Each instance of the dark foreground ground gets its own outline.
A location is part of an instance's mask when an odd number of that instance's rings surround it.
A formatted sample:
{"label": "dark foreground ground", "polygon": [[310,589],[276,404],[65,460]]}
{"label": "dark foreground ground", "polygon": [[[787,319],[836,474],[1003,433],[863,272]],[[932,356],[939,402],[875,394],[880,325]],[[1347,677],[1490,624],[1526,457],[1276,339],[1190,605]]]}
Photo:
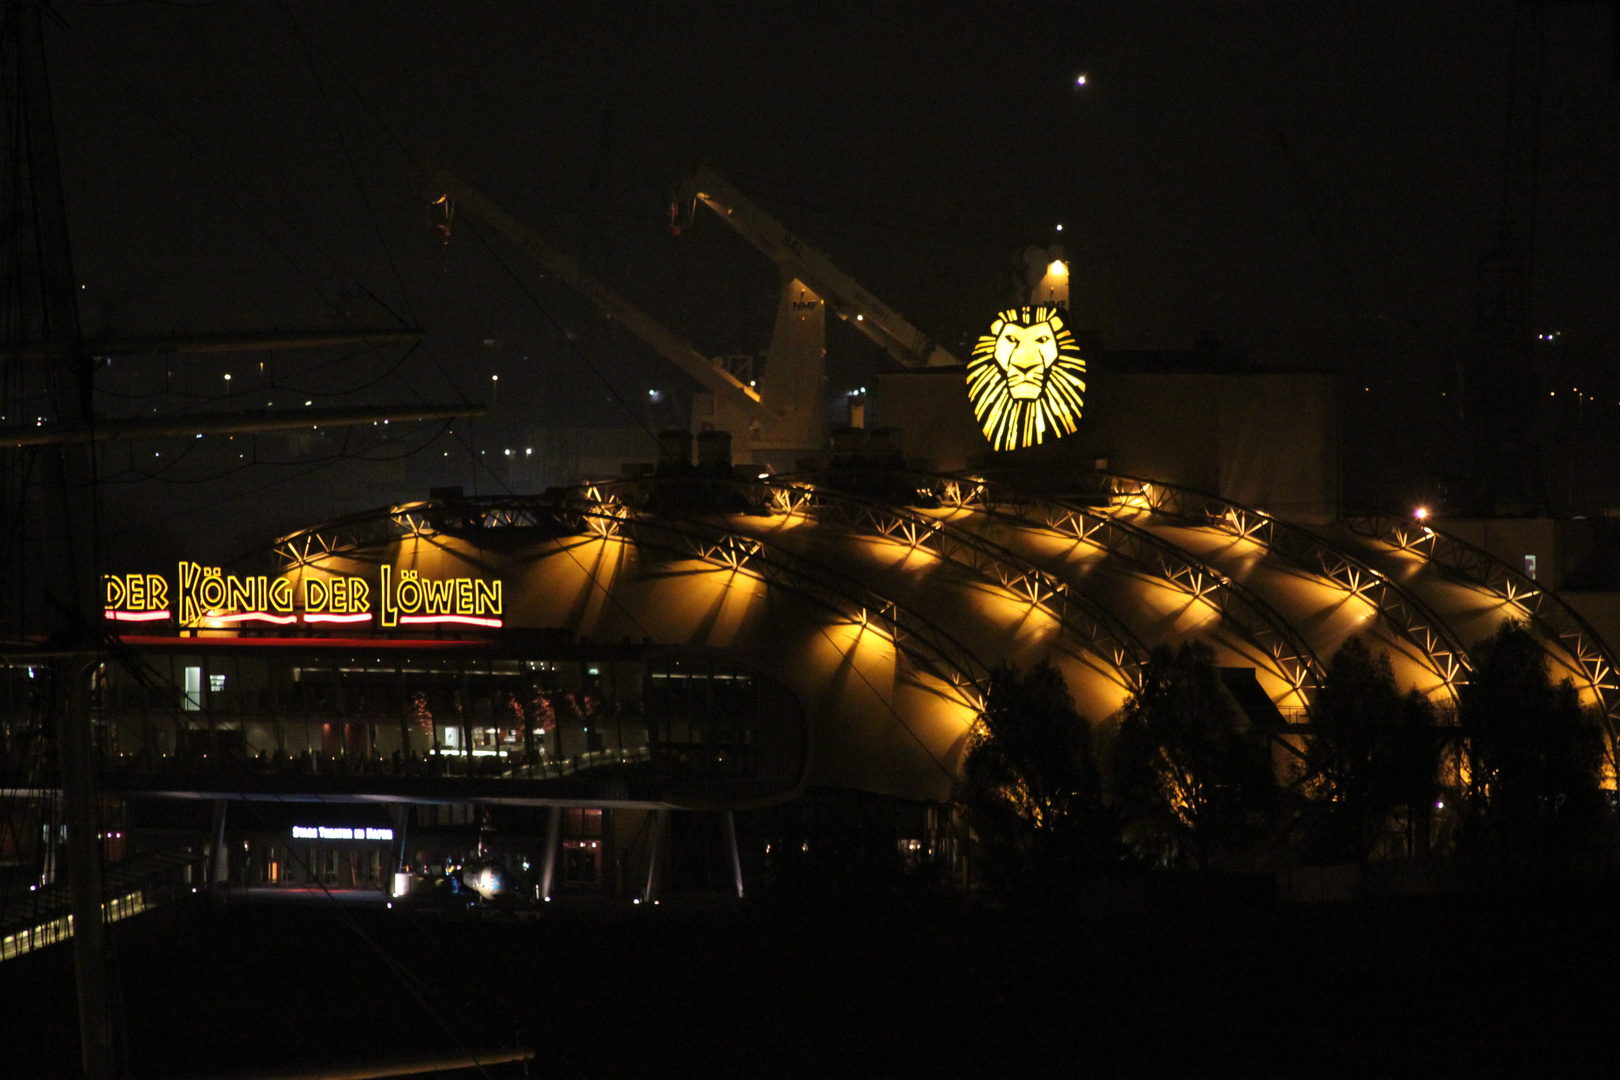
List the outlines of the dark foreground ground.
{"label": "dark foreground ground", "polygon": [[[128,1076],[185,1077],[367,1055],[524,1043],[540,1052],[528,1075],[548,1077],[650,1077],[1409,1076],[1438,1077],[1611,1075],[1615,1067],[1620,891],[1587,887],[1307,906],[1207,895],[1112,895],[1061,913],[990,911],[899,899],[748,906],[549,910],[541,923],[454,919],[352,906],[221,904],[195,897],[114,927]],[[0,965],[0,1077],[73,1076],[77,1058],[70,950],[56,948]],[[505,1065],[487,1076],[522,1077],[523,1069]]]}

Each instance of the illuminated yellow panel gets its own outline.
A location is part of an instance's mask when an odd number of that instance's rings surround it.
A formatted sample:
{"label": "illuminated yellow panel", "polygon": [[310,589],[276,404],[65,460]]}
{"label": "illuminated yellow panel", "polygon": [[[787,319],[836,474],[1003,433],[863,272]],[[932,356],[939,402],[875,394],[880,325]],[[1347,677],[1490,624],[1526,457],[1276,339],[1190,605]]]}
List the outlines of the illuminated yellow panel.
{"label": "illuminated yellow panel", "polygon": [[1010,450],[1034,445],[1075,432],[1082,413],[1086,366],[1072,335],[1056,308],[1040,306],[1004,310],[978,341],[967,368],[967,384],[975,415],[993,449]]}

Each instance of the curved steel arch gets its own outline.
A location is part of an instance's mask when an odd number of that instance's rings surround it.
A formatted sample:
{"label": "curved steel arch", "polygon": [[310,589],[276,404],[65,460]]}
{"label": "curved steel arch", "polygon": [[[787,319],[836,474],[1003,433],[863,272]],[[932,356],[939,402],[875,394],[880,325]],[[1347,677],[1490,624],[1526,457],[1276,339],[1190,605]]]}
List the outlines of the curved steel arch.
{"label": "curved steel arch", "polygon": [[669,514],[648,515],[586,512],[587,519],[601,520],[615,531],[602,534],[624,536],[639,547],[652,547],[708,562],[720,569],[751,573],[771,586],[805,597],[840,617],[865,627],[876,625],[915,664],[965,696],[964,703],[977,710],[982,706],[984,689],[988,686],[989,666],[951,634],[914,609],[831,568],[793,553],[762,539]]}
{"label": "curved steel arch", "polygon": [[[723,569],[753,573],[771,585],[803,597],[843,618],[886,634],[907,659],[962,696],[964,705],[979,710],[990,671],[987,664],[950,634],[914,610],[838,572],[756,538],[675,515],[640,515],[618,500],[600,497],[593,486],[576,498],[492,497],[458,500],[454,504],[426,501],[379,508],[306,529],[278,540],[273,550],[287,568],[406,538],[507,527],[539,527],[558,537],[587,534],[608,538],[624,538],[635,544],[701,560]],[[446,517],[454,521],[455,529],[440,529]]]}
{"label": "curved steel arch", "polygon": [[[938,520],[901,506],[824,487],[765,479],[739,481],[740,486],[768,492],[774,510],[787,514],[833,509],[858,533],[861,529],[933,554],[969,571],[981,579],[1012,591],[1044,610],[1087,649],[1120,673],[1122,683],[1132,692],[1139,688],[1148,651],[1137,635],[1104,608],[1056,577],[1008,549],[949,522]],[[622,481],[604,487],[641,491],[640,481]]]}
{"label": "curved steel arch", "polygon": [[1355,515],[1342,520],[1354,532],[1419,556],[1454,578],[1517,606],[1543,635],[1558,641],[1580,670],[1611,722],[1620,719],[1620,691],[1616,660],[1601,637],[1564,600],[1499,559],[1458,538],[1427,526],[1384,515]]}
{"label": "curved steel arch", "polygon": [[1209,604],[1243,638],[1273,660],[1276,672],[1308,706],[1326,673],[1314,650],[1285,617],[1251,590],[1188,551],[1149,531],[1088,507],[982,478],[943,474],[910,474],[915,480],[945,487],[943,497],[950,503],[1096,545],[1109,554],[1124,557],[1140,571]]}
{"label": "curved steel arch", "polygon": [[1230,500],[1156,481],[1110,473],[1092,473],[1100,494],[1107,494],[1116,506],[1134,506],[1197,526],[1214,528],[1227,534],[1252,541],[1349,594],[1365,599],[1395,631],[1415,646],[1455,703],[1459,686],[1466,682],[1472,667],[1465,648],[1447,623],[1410,589],[1344,549],[1302,527]]}

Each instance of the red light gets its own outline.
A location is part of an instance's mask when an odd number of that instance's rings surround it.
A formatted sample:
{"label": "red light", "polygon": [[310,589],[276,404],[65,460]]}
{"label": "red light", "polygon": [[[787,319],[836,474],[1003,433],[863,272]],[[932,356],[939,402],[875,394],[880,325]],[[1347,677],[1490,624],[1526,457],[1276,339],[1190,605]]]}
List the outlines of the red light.
{"label": "red light", "polygon": [[158,611],[136,612],[106,609],[104,613],[104,618],[115,621],[138,622],[164,621],[170,619],[170,612],[166,610]]}
{"label": "red light", "polygon": [[265,612],[242,612],[227,615],[215,616],[219,621],[230,622],[255,621],[262,621],[280,625],[290,625],[296,623],[297,619],[296,615],[277,615]]}
{"label": "red light", "polygon": [[502,627],[502,620],[498,618],[491,618],[457,615],[433,615],[429,616],[401,615],[398,620],[401,624],[459,623],[469,625],[496,628]]}

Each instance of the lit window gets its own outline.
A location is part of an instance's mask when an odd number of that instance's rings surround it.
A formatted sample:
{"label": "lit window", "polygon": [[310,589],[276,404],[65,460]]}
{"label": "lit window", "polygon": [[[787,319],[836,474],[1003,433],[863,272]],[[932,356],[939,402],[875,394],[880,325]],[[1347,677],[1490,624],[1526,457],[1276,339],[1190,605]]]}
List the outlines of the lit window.
{"label": "lit window", "polygon": [[223,692],[225,688],[226,678],[225,674],[211,674],[209,677],[209,687],[210,691],[216,693]]}
{"label": "lit window", "polygon": [[184,672],[184,699],[183,708],[187,711],[199,711],[201,707],[201,679],[202,669],[198,667],[185,667]]}

